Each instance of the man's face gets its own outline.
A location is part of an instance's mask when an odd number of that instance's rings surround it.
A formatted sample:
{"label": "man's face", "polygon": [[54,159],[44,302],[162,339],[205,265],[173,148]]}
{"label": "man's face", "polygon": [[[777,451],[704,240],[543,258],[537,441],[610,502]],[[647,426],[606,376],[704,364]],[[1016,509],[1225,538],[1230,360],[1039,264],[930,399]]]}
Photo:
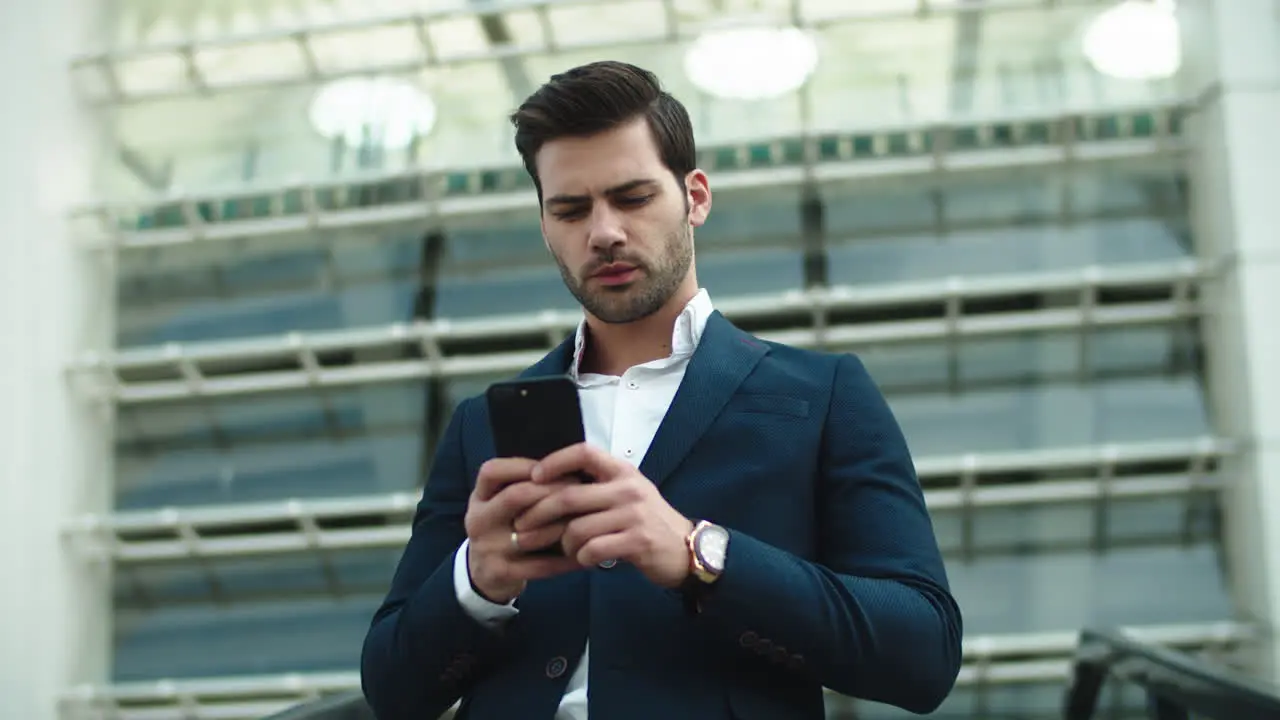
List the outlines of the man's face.
{"label": "man's face", "polygon": [[693,259],[692,228],[703,224],[711,203],[704,173],[691,172],[684,190],[663,163],[645,120],[640,119],[607,132],[586,138],[562,138],[544,144],[536,160],[543,192],[542,229],[547,246],[557,261],[566,286],[588,313],[606,323],[628,323],[647,317],[663,307],[689,275]]}

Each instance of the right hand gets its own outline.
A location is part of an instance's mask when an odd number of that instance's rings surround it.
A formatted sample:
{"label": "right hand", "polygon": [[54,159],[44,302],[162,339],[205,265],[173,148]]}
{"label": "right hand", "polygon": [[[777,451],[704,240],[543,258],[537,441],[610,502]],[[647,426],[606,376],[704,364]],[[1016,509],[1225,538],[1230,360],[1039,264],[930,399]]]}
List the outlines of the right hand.
{"label": "right hand", "polygon": [[526,555],[528,551],[544,548],[560,541],[565,525],[562,521],[519,533],[519,550],[511,542],[516,517],[557,490],[559,484],[538,484],[530,481],[530,473],[537,462],[520,458],[494,458],[481,465],[475,488],[470,497],[464,523],[468,539],[468,571],[473,585],[486,599],[499,604],[507,604],[522,592],[528,581],[556,575],[579,568],[574,559],[560,556]]}

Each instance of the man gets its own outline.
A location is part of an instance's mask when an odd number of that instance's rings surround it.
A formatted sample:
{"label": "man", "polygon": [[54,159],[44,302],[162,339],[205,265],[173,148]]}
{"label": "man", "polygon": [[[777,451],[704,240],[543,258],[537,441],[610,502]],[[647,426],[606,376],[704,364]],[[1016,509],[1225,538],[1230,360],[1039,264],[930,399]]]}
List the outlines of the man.
{"label": "man", "polygon": [[[495,458],[484,399],[461,402],[445,431],[390,592],[374,619],[362,651],[363,690],[380,720],[433,719],[460,699],[459,718],[488,719],[822,718],[822,687],[924,713],[937,707],[953,687],[961,661],[961,624],[905,440],[881,395],[856,357],[807,351],[757,340],[717,313],[696,279],[692,230],[707,221],[712,199],[707,176],[696,167],[692,128],[686,110],[644,69],[603,61],[554,76],[513,114],[517,147],[537,187],[545,242],[586,316],[576,333],[523,375],[569,374],[578,385],[588,441],[541,459]],[[560,543],[564,556],[527,552]],[[581,471],[595,479],[585,485],[572,477]]]}

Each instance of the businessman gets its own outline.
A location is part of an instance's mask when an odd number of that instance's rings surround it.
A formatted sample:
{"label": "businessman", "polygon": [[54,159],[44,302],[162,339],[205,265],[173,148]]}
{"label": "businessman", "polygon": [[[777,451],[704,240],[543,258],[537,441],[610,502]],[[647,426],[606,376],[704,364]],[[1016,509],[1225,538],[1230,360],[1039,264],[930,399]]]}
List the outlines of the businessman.
{"label": "businessman", "polygon": [[[444,433],[389,593],[373,619],[362,651],[363,692],[380,720],[434,719],[460,699],[459,717],[475,720],[615,720],[667,718],[823,718],[823,688],[924,713],[935,709],[952,689],[960,667],[962,626],[906,443],[884,399],[856,356],[800,350],[754,338],[719,314],[695,275],[694,230],[706,222],[713,203],[707,175],[696,166],[694,137],[686,110],[645,69],[603,61],[556,74],[514,113],[515,144],[537,189],[544,242],[585,315],[576,332],[523,376],[569,375],[578,386],[587,440],[542,459],[495,458],[486,405],[480,397],[461,402]],[[559,543],[563,556],[529,552]]]}

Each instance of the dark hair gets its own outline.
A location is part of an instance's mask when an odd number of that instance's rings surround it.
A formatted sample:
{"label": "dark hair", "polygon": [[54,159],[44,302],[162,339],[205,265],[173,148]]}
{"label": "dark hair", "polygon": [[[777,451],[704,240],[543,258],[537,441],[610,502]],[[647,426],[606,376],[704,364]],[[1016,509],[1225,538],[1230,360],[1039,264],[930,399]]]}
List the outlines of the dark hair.
{"label": "dark hair", "polygon": [[516,130],[515,145],[542,201],[542,189],[535,162],[537,153],[545,143],[562,137],[585,137],[609,130],[641,117],[645,119],[663,162],[683,189],[685,176],[697,167],[696,148],[690,119],[685,107],[669,93],[663,90],[657,77],[651,72],[630,64],[614,61],[602,61],[579,66],[553,76],[522,103],[510,118]]}

